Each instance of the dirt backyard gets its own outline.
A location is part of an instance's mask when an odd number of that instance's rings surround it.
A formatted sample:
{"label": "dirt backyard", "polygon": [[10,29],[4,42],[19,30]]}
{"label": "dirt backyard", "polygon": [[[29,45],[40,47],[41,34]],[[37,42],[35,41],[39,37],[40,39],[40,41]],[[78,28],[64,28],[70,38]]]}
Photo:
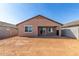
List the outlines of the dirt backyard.
{"label": "dirt backyard", "polygon": [[0,41],[0,55],[3,56],[73,56],[71,55],[75,56],[79,56],[79,40],[67,38],[35,38],[21,37],[16,36],[16,37],[9,38],[1,40]]}

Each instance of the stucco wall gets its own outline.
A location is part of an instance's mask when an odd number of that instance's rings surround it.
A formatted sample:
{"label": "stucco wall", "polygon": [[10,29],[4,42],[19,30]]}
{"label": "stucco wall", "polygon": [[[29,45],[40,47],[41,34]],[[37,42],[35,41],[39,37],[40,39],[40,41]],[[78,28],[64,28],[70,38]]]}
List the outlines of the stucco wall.
{"label": "stucco wall", "polygon": [[[62,26],[57,23],[53,22],[49,20],[47,20],[44,18],[40,16],[35,18],[34,18],[30,20],[24,22],[18,25],[17,24],[18,30],[18,35],[21,36],[37,36],[38,34],[38,26],[57,26],[59,27],[56,29],[60,29],[60,27]],[[25,26],[27,25],[32,25],[33,29],[33,31],[34,32],[30,33],[25,32]]]}
{"label": "stucco wall", "polygon": [[9,27],[1,27],[0,25],[0,39],[9,37],[17,35],[17,29]]}
{"label": "stucco wall", "polygon": [[74,27],[62,28],[62,35],[64,35],[70,37],[79,39],[79,27],[77,26]]}

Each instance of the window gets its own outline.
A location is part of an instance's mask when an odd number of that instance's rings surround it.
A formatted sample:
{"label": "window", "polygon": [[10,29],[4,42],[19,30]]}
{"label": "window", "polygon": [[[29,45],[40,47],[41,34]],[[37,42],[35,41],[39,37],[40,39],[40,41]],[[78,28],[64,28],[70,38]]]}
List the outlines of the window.
{"label": "window", "polygon": [[48,28],[48,32],[53,32],[53,28],[49,27],[51,28]]}
{"label": "window", "polygon": [[25,26],[25,32],[32,32],[32,26]]}
{"label": "window", "polygon": [[42,31],[45,32],[46,30],[46,28],[42,28]]}

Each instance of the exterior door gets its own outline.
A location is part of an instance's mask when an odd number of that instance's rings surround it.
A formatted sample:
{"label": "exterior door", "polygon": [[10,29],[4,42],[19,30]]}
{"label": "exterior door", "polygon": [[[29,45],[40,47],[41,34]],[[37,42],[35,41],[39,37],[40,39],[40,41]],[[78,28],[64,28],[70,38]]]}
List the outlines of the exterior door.
{"label": "exterior door", "polygon": [[46,34],[46,28],[44,27],[40,27],[39,26],[38,31],[39,36],[45,36]]}
{"label": "exterior door", "polygon": [[57,30],[57,36],[59,36],[59,30]]}

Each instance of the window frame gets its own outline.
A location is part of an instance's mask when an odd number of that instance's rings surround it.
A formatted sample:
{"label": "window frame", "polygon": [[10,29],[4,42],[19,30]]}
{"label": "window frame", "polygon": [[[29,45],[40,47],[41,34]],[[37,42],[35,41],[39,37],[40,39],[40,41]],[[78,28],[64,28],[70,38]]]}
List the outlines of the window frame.
{"label": "window frame", "polygon": [[[24,27],[24,31],[25,33],[32,33],[33,32],[33,28],[32,25],[25,25]],[[25,27],[32,27],[32,31],[30,32],[29,31],[27,32],[25,30],[26,30]]]}
{"label": "window frame", "polygon": [[[53,33],[54,32],[52,27],[51,27],[49,28],[48,29],[48,33]],[[51,28],[52,28],[52,32],[50,31],[49,30]]]}

